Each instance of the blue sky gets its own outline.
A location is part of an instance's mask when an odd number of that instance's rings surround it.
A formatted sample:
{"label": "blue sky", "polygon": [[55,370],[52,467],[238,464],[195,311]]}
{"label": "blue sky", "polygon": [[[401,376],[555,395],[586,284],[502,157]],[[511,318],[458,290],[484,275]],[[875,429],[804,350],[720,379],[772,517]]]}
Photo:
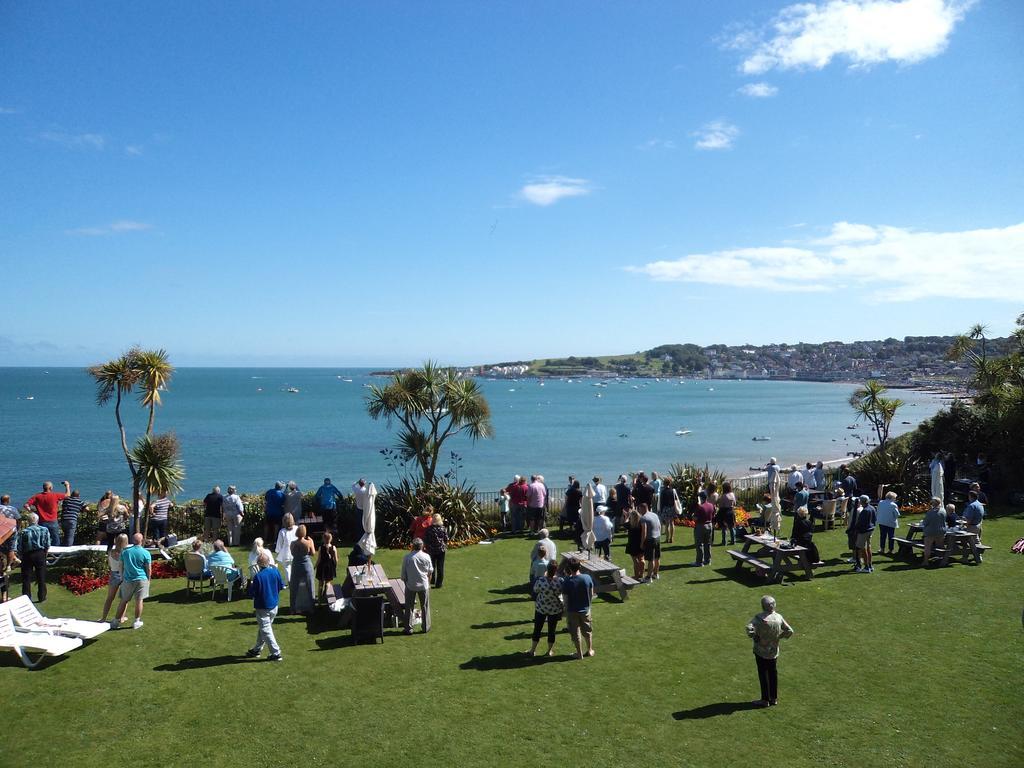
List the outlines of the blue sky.
{"label": "blue sky", "polygon": [[1003,335],[1024,307],[1024,5],[1012,0],[832,0],[828,2],[632,3],[0,3],[0,256],[7,302],[0,324],[0,364],[79,365],[112,356],[131,343],[166,347],[177,364],[407,364],[431,357],[452,363],[634,351],[662,343],[768,343],[956,333],[979,321]]}

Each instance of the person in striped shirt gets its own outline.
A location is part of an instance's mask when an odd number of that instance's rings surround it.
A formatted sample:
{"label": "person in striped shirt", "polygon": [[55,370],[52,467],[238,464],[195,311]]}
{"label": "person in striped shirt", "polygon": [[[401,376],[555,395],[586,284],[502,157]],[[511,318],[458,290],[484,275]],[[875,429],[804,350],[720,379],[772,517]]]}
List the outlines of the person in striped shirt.
{"label": "person in striped shirt", "polygon": [[60,519],[63,538],[62,542],[64,546],[74,546],[77,527],[80,514],[85,510],[86,504],[80,499],[80,493],[77,489],[72,491],[70,495],[62,500],[61,515]]}
{"label": "person in striped shirt", "polygon": [[155,541],[160,541],[167,533],[168,516],[169,512],[173,505],[171,501],[166,497],[166,494],[162,494],[156,501],[151,502],[149,509],[149,527],[148,531],[149,537]]}

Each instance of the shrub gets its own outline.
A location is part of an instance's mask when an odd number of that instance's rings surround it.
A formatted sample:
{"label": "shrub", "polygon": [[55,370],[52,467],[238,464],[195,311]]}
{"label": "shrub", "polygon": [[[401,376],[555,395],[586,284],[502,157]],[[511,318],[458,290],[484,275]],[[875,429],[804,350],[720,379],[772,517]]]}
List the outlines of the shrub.
{"label": "shrub", "polygon": [[444,518],[450,541],[453,547],[485,538],[488,530],[475,497],[475,489],[465,484],[454,485],[442,479],[415,485],[406,477],[396,485],[384,485],[376,498],[376,538],[383,547],[404,548],[410,543],[409,527],[414,517],[421,515],[428,504]]}
{"label": "shrub", "polygon": [[911,448],[911,435],[904,435],[852,462],[850,468],[863,492],[874,496],[879,485],[883,484],[899,495],[901,505],[907,504],[912,505],[926,501],[931,497],[926,466]]}

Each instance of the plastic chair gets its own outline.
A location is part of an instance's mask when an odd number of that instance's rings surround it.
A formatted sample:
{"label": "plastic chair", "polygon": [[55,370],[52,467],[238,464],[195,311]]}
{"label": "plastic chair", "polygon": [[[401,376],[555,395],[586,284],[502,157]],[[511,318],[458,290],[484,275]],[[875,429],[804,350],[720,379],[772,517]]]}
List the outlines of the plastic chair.
{"label": "plastic chair", "polygon": [[200,555],[196,553],[185,553],[184,560],[187,581],[186,586],[189,595],[196,589],[202,594],[204,589],[209,585],[211,578],[205,568],[205,559]]}
{"label": "plastic chair", "polygon": [[234,583],[240,579],[240,573],[237,569],[221,565],[212,565],[211,570],[213,575],[212,584],[212,592],[214,600],[218,589],[226,589],[226,594],[227,602],[231,601]]}

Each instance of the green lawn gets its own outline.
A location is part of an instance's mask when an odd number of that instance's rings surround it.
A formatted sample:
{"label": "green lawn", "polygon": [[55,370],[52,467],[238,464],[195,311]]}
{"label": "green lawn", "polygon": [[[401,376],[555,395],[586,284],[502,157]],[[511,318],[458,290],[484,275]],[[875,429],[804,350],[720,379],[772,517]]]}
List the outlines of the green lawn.
{"label": "green lawn", "polygon": [[[721,547],[714,548],[712,568],[691,569],[691,539],[668,548],[661,582],[635,588],[626,604],[600,598],[594,609],[596,657],[571,661],[569,638],[560,633],[554,660],[526,658],[532,607],[519,587],[527,572],[530,543],[516,539],[451,552],[445,587],[433,594],[433,632],[408,638],[391,631],[381,646],[354,646],[330,619],[280,618],[275,625],[286,659],[281,665],[241,659],[255,637],[250,602],[188,599],[181,579],[154,582],[142,630],[110,632],[58,662],[29,673],[8,652],[0,667],[5,726],[4,766],[221,765],[515,766],[590,763],[599,766],[687,765],[874,766],[1024,766],[1022,673],[1021,578],[1024,557],[1008,552],[1012,541],[1024,534],[1024,518],[1008,516],[985,523],[985,540],[995,546],[981,567],[957,565],[928,572],[879,556],[874,575],[854,575],[837,562],[819,570],[815,579],[770,588],[797,635],[784,644],[780,665],[780,706],[764,711],[743,708],[758,696],[755,666],[743,629],[766,590],[753,576],[737,576]],[[77,597],[55,586],[44,609],[48,615],[98,618],[103,593]],[[846,538],[838,531],[816,536],[825,560],[838,557]],[[396,576],[401,552],[384,552],[380,561]],[[626,562],[618,541],[612,559]]]}

